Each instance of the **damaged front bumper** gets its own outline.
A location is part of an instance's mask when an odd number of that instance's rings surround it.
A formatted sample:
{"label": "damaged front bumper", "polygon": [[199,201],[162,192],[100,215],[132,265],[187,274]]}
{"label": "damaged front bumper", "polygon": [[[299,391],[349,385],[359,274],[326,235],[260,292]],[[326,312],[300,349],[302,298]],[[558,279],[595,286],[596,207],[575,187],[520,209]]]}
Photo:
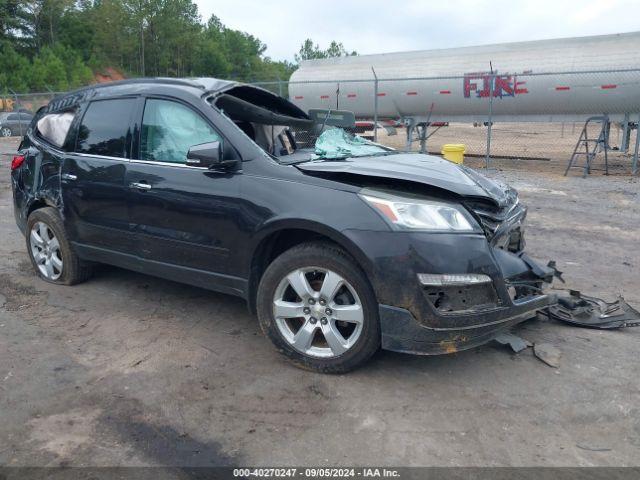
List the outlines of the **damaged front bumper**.
{"label": "damaged front bumper", "polygon": [[434,355],[451,353],[472,348],[487,343],[503,332],[517,324],[534,317],[537,311],[546,308],[555,303],[555,295],[539,295],[532,298],[494,309],[448,317],[454,324],[463,322],[465,326],[438,327],[431,327],[417,320],[409,310],[402,308],[385,305],[379,305],[379,311],[382,333],[382,348],[399,352],[427,355]]}
{"label": "damaged front bumper", "polygon": [[369,232],[355,231],[346,232],[359,246],[364,246],[365,252],[373,266],[372,282],[378,299],[383,349],[401,352],[428,355],[451,353],[475,347],[491,341],[497,335],[517,324],[534,317],[536,313],[556,303],[556,296],[543,293],[541,288],[559,273],[551,266],[542,266],[523,253],[513,253],[490,244],[484,235],[464,234],[389,233],[373,235]]}

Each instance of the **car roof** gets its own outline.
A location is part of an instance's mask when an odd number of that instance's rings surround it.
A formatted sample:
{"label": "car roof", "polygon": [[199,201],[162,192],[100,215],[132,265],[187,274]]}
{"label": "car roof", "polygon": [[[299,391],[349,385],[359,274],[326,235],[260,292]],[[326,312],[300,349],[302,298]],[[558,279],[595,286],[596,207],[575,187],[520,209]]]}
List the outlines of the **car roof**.
{"label": "car roof", "polygon": [[47,108],[48,112],[66,109],[93,95],[99,96],[125,94],[151,90],[155,88],[176,88],[184,92],[200,96],[207,94],[213,94],[227,90],[242,83],[209,77],[195,78],[161,78],[137,78],[91,85],[65,93],[53,99]]}
{"label": "car roof", "polygon": [[69,95],[85,91],[96,90],[106,88],[111,88],[146,85],[153,86],[167,85],[168,86],[188,87],[202,91],[214,93],[221,90],[225,90],[233,86],[238,84],[238,82],[219,79],[211,77],[191,78],[179,78],[156,77],[152,78],[136,78],[104,83],[90,85],[68,93]]}

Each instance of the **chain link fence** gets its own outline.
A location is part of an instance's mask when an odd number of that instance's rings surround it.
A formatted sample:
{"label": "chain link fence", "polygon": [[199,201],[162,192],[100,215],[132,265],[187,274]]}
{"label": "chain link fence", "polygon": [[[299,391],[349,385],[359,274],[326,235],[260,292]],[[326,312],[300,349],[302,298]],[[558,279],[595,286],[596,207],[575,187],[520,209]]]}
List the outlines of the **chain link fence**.
{"label": "chain link fence", "polygon": [[[310,108],[318,108],[354,111],[358,120],[354,132],[396,149],[427,152],[439,155],[444,144],[465,144],[467,158],[476,159],[485,166],[506,159],[526,162],[530,165],[545,163],[565,166],[568,162],[581,135],[586,119],[592,115],[608,115],[610,122],[605,135],[611,173],[638,173],[638,124],[640,120],[640,69],[622,70],[510,74],[498,72],[478,72],[445,77],[403,78],[324,79],[314,81],[278,81],[253,83],[291,100],[306,111]],[[18,94],[11,92],[0,95],[0,136],[18,136],[24,133],[34,113],[59,93],[53,92]],[[297,131],[296,140],[303,146],[312,146],[315,139],[313,132]],[[598,125],[589,125],[587,136],[590,140],[597,139],[600,133]],[[594,165],[602,166],[604,144],[600,143]]]}
{"label": "chain link fence", "polygon": [[[487,167],[497,160],[531,161],[530,165],[543,163],[567,166],[582,133],[586,118],[606,115],[609,121],[603,142],[598,143],[593,165],[603,165],[603,151],[606,143],[610,173],[638,173],[638,124],[640,120],[640,69],[613,70],[531,73],[476,72],[455,76],[410,78],[376,78],[374,71],[369,79],[339,79],[321,78],[312,81],[258,82],[254,84],[285,96],[304,110],[317,108],[353,111],[359,121],[356,131],[394,148],[440,154],[444,144],[465,144],[467,157],[481,159]],[[599,126],[592,124],[587,129],[588,141],[594,143],[600,134]],[[584,156],[577,163],[584,164]]]}
{"label": "chain link fence", "polygon": [[0,94],[0,138],[4,138],[24,135],[30,123],[33,116],[37,111],[41,107],[48,104],[59,92],[49,92],[18,94],[13,92]]}

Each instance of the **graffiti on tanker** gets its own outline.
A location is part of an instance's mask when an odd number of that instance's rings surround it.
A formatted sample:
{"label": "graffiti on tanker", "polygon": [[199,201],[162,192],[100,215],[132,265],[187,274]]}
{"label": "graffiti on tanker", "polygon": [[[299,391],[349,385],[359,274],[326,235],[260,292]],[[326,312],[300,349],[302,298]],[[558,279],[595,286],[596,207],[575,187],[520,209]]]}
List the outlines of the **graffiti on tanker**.
{"label": "graffiti on tanker", "polygon": [[[464,97],[469,99],[472,95],[478,98],[482,98],[489,97],[491,91],[493,90],[493,97],[504,98],[528,93],[526,86],[526,82],[518,79],[516,75],[508,74],[492,74],[489,72],[483,72],[479,73],[469,73],[464,75],[463,86]],[[492,78],[494,78],[494,85],[492,90]]]}

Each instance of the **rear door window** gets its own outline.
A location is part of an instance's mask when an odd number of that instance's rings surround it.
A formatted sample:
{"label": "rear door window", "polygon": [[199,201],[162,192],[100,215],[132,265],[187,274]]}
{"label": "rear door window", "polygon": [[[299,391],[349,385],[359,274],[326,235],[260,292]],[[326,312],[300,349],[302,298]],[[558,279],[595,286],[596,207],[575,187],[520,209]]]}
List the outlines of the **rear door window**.
{"label": "rear door window", "polygon": [[76,152],[95,155],[122,158],[128,157],[127,149],[131,139],[130,126],[131,116],[136,104],[136,99],[132,98],[101,100],[90,103],[85,113],[78,131],[76,147]]}

